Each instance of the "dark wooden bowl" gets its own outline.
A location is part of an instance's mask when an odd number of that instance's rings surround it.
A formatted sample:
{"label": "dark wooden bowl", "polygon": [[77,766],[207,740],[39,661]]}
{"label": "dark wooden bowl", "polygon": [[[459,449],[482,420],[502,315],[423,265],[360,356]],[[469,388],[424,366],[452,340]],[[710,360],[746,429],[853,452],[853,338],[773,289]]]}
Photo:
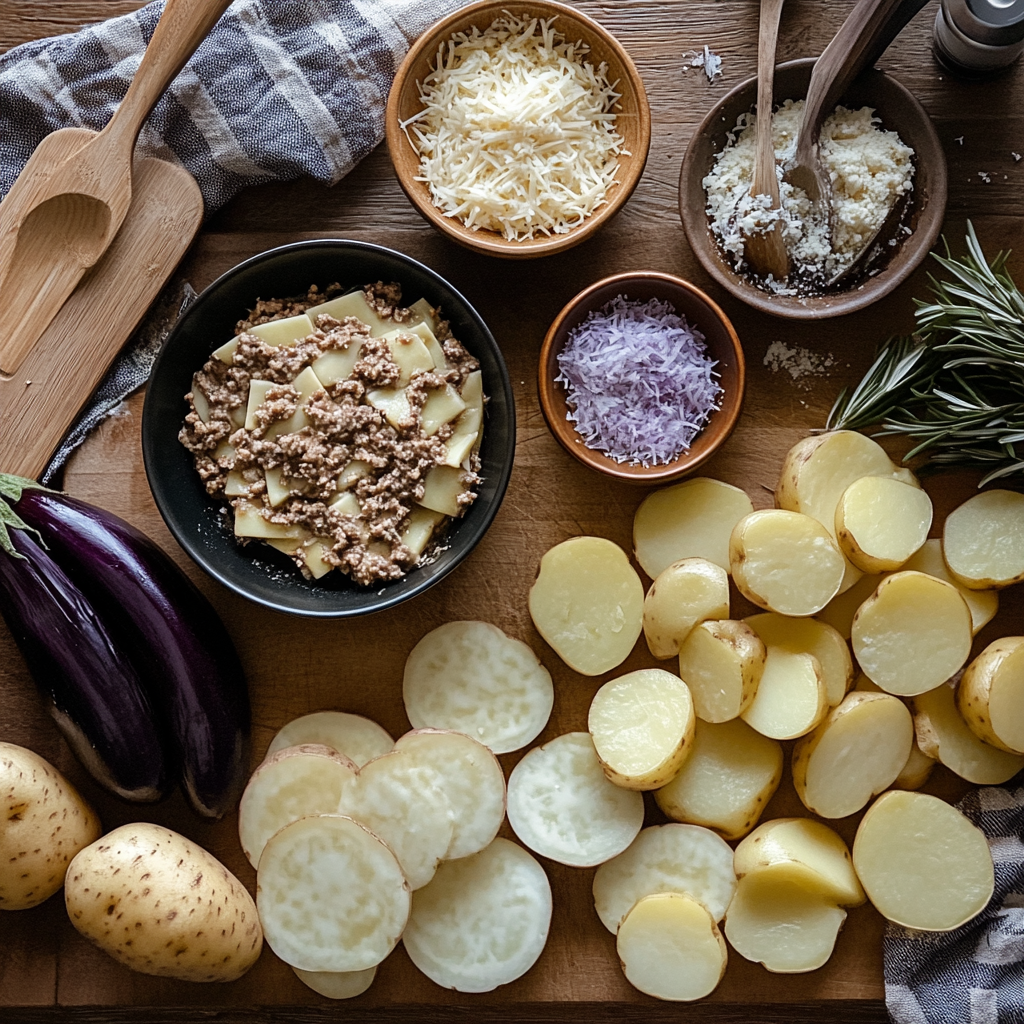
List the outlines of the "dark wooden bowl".
{"label": "dark wooden bowl", "polygon": [[[882,258],[868,268],[876,274],[853,279],[848,286],[829,294],[814,297],[776,296],[760,289],[734,270],[721,252],[706,215],[706,198],[702,183],[740,115],[755,107],[757,79],[751,78],[730,92],[703,120],[691,140],[681,170],[679,193],[680,214],[689,243],[706,271],[733,295],[762,312],[792,319],[814,319],[839,316],[867,306],[893,290],[918,267],[938,238],[945,212],[947,189],[947,172],[944,152],[932,121],[917,99],[893,78],[873,68],[860,76],[843,96],[841,103],[849,108],[874,107],[885,129],[894,130],[914,151],[914,187],[903,223],[912,228],[909,236],[897,229],[893,247],[880,235]],[[776,70],[774,96],[776,103],[805,96],[815,59],[806,59],[780,64]]]}
{"label": "dark wooden bowl", "polygon": [[[399,183],[416,209],[441,232],[468,248],[489,255],[510,258],[538,257],[570,249],[592,235],[625,204],[641,177],[648,155],[651,133],[650,111],[642,79],[627,52],[601,25],[574,8],[548,0],[533,2],[502,2],[498,0],[485,0],[467,6],[438,22],[414,43],[397,71],[388,99],[385,123],[388,148]],[[621,96],[616,109],[616,128],[624,140],[626,153],[620,155],[617,182],[609,191],[607,201],[579,225],[564,234],[542,235],[524,241],[509,241],[497,232],[467,228],[461,221],[445,216],[432,202],[428,184],[416,180],[421,160],[400,126],[422,109],[418,88],[436,62],[438,48],[454,34],[474,26],[484,30],[505,11],[517,16],[530,15],[545,19],[556,18],[554,28],[572,43],[581,40],[590,47],[589,59],[595,64],[606,63],[608,80],[616,85]]]}
{"label": "dark wooden bowl", "polygon": [[[651,270],[618,274],[602,279],[581,292],[563,308],[551,325],[542,344],[538,370],[538,384],[541,407],[549,428],[565,450],[585,465],[612,478],[640,485],[659,485],[685,477],[707,461],[727,439],[736,425],[743,403],[745,380],[745,360],[739,339],[731,323],[718,305],[699,289],[681,278]],[[597,310],[619,295],[634,301],[645,302],[653,298],[671,302],[677,312],[705,336],[708,354],[717,364],[716,368],[723,391],[721,406],[694,440],[689,450],[671,463],[648,467],[618,462],[602,453],[586,446],[568,416],[565,387],[554,382],[558,374],[557,356],[564,346],[571,331],[585,320],[589,312]]]}

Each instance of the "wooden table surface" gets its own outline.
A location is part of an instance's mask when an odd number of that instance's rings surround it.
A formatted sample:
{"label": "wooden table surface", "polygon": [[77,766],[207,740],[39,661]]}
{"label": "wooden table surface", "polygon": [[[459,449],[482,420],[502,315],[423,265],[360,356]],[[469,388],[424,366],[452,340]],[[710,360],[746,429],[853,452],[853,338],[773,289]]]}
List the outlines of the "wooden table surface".
{"label": "wooden table surface", "polygon": [[[604,536],[629,549],[632,518],[644,492],[597,478],[558,448],[541,418],[534,381],[538,349],[549,320],[579,289],[605,274],[645,268],[679,274],[708,289],[732,317],[749,362],[747,400],[737,432],[705,472],[746,488],[757,507],[769,506],[784,452],[823,419],[840,388],[858,379],[880,339],[912,325],[913,298],[927,291],[924,269],[874,308],[842,319],[796,325],[752,312],[709,283],[686,244],[676,208],[679,167],[690,135],[711,104],[754,71],[757,3],[749,0],[582,0],[577,5],[607,26],[628,47],[647,85],[655,130],[646,174],[623,212],[592,241],[561,256],[515,263],[476,256],[445,240],[416,215],[399,189],[382,147],[333,190],[303,181],[249,189],[208,222],[179,272],[199,290],[241,260],[271,247],[306,237],[347,237],[380,243],[408,253],[447,277],[479,309],[504,350],[515,389],[519,438],[512,483],[492,529],[459,570],[409,605],[356,622],[309,622],[269,612],[229,593],[203,577],[174,544],[154,507],[142,469],[139,441],[141,395],[134,398],[90,439],[66,471],[67,490],[115,511],[151,534],[183,565],[221,612],[248,670],[254,714],[254,757],[257,761],[276,729],[296,715],[327,706],[370,715],[397,736],[408,728],[399,692],[403,661],[418,637],[448,619],[484,618],[531,644],[554,675],[556,707],[542,740],[585,727],[588,702],[602,681],[623,671],[654,664],[641,641],[621,670],[587,679],[566,668],[535,632],[527,611],[527,593],[543,551],[558,542],[583,533]],[[370,992],[348,1004],[331,1004],[305,988],[267,948],[254,970],[235,984],[200,986],[132,974],[87,944],[68,923],[59,895],[35,910],[0,915],[0,1021],[312,1021],[342,1016],[357,1021],[495,1020],[884,1021],[880,917],[868,906],[852,911],[830,963],[809,975],[774,975],[732,953],[725,980],[709,999],[693,1006],[659,1003],[632,990],[618,969],[613,938],[598,922],[589,896],[593,872],[545,862],[556,900],[549,943],[538,964],[524,978],[491,994],[469,997],[441,990],[413,968],[400,947],[382,966]],[[986,84],[957,82],[935,64],[930,48],[934,2],[922,12],[880,62],[918,96],[935,121],[949,162],[950,191],[946,232],[957,249],[969,216],[990,251],[1024,243],[1024,165],[1010,154],[1024,149],[1024,66]],[[133,808],[103,794],[87,779],[55,732],[9,635],[0,623],[0,739],[26,744],[57,763],[95,803],[108,829],[141,817],[177,828],[213,851],[252,889],[255,876],[239,850],[233,817],[213,825],[196,820],[177,795],[157,807]],[[133,0],[0,0],[0,50],[134,9]],[[782,17],[779,60],[818,54],[852,6],[851,0],[790,0]],[[930,484],[938,519],[972,492],[976,479],[960,474]],[[764,359],[775,341],[817,356],[817,371],[795,376]],[[1007,592],[999,617],[977,640],[1020,631],[1021,596]],[[686,56],[706,44],[723,57],[723,75],[710,84]],[[765,817],[802,813],[787,774]],[[927,789],[953,799],[966,786],[939,767]],[[857,817],[837,823],[850,842]],[[732,614],[747,614],[749,606],[737,599]],[[1009,266],[1024,280],[1020,255]],[[521,755],[502,757],[507,772]],[[651,804],[647,823],[663,820]]]}

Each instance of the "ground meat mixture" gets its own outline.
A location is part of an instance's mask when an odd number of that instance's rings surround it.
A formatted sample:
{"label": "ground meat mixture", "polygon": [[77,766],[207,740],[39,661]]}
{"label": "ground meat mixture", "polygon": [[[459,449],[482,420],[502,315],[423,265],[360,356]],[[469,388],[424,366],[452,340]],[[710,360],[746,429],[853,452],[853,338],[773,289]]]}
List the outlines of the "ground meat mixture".
{"label": "ground meat mixture", "polygon": [[[434,320],[448,366],[414,373],[403,391],[410,411],[395,423],[366,400],[375,389],[395,389],[403,373],[386,340],[371,336],[371,327],[356,318],[318,315],[314,333],[288,346],[271,346],[249,331],[261,323],[297,315],[341,292],[335,284],[322,292],[314,287],[302,298],[262,300],[236,328],[237,343],[230,365],[214,356],[195,376],[180,440],[194,456],[196,467],[209,494],[227,500],[235,510],[254,506],[268,523],[302,530],[289,553],[308,576],[307,548],[314,540],[324,567],[335,566],[365,586],[401,577],[421,556],[403,543],[403,532],[424,491],[425,478],[434,467],[444,466],[456,419],[427,436],[420,417],[430,395],[449,385],[459,393],[478,363],[451,335],[447,322]],[[353,344],[361,347],[349,378],[322,386],[303,402],[296,378],[328,351],[347,351]],[[412,312],[403,306],[398,285],[378,282],[363,289],[368,303],[379,318],[407,323]],[[474,451],[457,471],[460,487],[456,502],[461,514],[475,499],[480,460]],[[262,403],[254,410],[248,430],[244,426],[251,381],[271,382]],[[268,496],[268,472],[288,488],[288,497],[273,507]],[[305,426],[280,433],[273,427],[291,419],[301,408]],[[358,500],[358,515],[353,504],[336,501],[345,490]],[[201,416],[194,398],[199,391],[209,409]],[[289,547],[293,540],[281,540],[274,546]]]}

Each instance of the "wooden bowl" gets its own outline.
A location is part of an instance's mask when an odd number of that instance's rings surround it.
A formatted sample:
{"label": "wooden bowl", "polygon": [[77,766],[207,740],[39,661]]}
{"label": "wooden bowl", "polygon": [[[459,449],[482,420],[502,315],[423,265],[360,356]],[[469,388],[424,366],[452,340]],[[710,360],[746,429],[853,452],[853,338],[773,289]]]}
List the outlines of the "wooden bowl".
{"label": "wooden bowl", "polygon": [[[816,319],[842,315],[868,306],[893,290],[920,265],[938,237],[945,212],[947,189],[946,161],[935,127],[918,100],[893,78],[873,68],[860,76],[843,96],[841,103],[849,108],[874,107],[885,129],[894,130],[914,151],[914,186],[903,222],[912,229],[909,236],[897,228],[892,247],[882,235],[876,242],[881,257],[864,268],[866,273],[835,292],[813,297],[779,296],[761,290],[732,268],[720,249],[706,216],[706,198],[702,182],[741,114],[754,108],[756,97],[756,79],[752,78],[733,89],[704,119],[691,140],[682,167],[679,190],[680,214],[689,243],[706,271],[733,295],[762,312],[792,319]],[[815,59],[805,59],[781,64],[776,68],[774,102],[805,96]]]}
{"label": "wooden bowl", "polygon": [[[643,81],[625,49],[599,24],[572,7],[547,0],[532,2],[502,2],[498,0],[485,0],[467,6],[438,22],[414,43],[398,70],[388,98],[385,123],[387,143],[399,183],[414,206],[436,228],[460,244],[483,254],[516,259],[538,257],[569,249],[592,235],[625,204],[641,177],[648,154],[651,132],[650,112]],[[458,219],[445,216],[432,202],[428,184],[416,180],[421,160],[400,125],[423,109],[419,97],[419,84],[426,78],[436,60],[438,48],[454,34],[474,26],[484,30],[505,11],[517,16],[530,15],[545,19],[556,18],[554,28],[572,43],[581,40],[590,47],[589,59],[595,64],[606,63],[608,81],[616,83],[621,96],[616,109],[616,127],[629,153],[618,156],[617,183],[609,191],[607,201],[578,226],[563,234],[539,235],[528,240],[510,241],[492,230],[468,228]]]}
{"label": "wooden bowl", "polygon": [[[745,382],[745,361],[740,341],[731,323],[718,305],[702,291],[679,277],[651,271],[621,273],[602,279],[581,292],[564,307],[549,328],[541,348],[538,372],[538,384],[541,407],[549,428],[564,449],[584,465],[615,479],[641,485],[663,484],[686,476],[707,461],[727,439],[736,425],[742,407]],[[712,413],[707,424],[694,440],[689,450],[671,463],[647,467],[618,462],[602,453],[586,446],[570,420],[565,388],[554,382],[559,373],[557,358],[573,329],[582,323],[590,312],[598,310],[620,294],[629,300],[644,302],[654,298],[670,302],[689,324],[704,335],[709,356],[714,360],[723,392],[720,409]]]}

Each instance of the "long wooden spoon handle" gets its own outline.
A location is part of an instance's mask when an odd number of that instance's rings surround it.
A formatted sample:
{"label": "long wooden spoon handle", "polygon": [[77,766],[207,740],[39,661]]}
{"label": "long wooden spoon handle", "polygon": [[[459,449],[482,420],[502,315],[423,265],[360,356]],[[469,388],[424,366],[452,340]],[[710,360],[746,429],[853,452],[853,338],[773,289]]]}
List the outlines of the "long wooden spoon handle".
{"label": "long wooden spoon handle", "polygon": [[[772,198],[773,206],[778,206],[779,200],[778,180],[775,171],[774,149],[771,130],[776,51],[779,27],[784,0],[762,0],[760,8],[759,39],[758,48],[757,119],[756,150],[752,188],[752,194],[767,194]],[[762,180],[761,171],[767,180]]]}

